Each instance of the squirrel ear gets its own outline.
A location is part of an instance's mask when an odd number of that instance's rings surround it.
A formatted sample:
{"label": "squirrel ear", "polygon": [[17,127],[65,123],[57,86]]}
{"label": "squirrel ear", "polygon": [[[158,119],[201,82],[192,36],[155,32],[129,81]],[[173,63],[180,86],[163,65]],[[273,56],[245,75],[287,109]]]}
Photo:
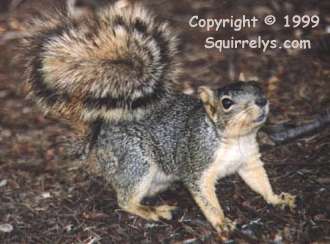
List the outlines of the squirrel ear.
{"label": "squirrel ear", "polygon": [[200,98],[203,103],[207,113],[212,120],[216,122],[217,121],[216,104],[216,98],[213,90],[208,87],[204,86],[202,86],[198,88],[198,93]]}

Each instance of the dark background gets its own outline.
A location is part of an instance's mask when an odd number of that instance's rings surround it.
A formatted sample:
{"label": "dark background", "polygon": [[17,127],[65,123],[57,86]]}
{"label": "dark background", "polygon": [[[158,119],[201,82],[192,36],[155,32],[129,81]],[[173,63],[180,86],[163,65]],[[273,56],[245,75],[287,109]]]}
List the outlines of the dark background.
{"label": "dark background", "polygon": [[[63,145],[57,144],[63,136],[74,136],[72,131],[66,124],[51,118],[45,118],[32,102],[24,99],[24,93],[21,87],[22,68],[19,62],[13,58],[17,53],[16,49],[17,41],[29,30],[24,27],[24,22],[41,11],[47,11],[53,5],[60,6],[63,1],[1,0],[0,5],[0,183],[0,243],[87,243],[93,239],[96,243],[155,243],[212,243],[220,240],[187,193],[179,184],[150,202],[156,203],[165,202],[178,205],[181,211],[173,221],[150,223],[122,211],[117,207],[115,194],[102,178],[89,174],[78,164],[64,158]],[[266,1],[235,0],[223,1],[162,0],[158,1],[144,1],[160,18],[168,20],[180,35],[184,70],[182,81],[187,86],[196,86],[200,84],[219,86],[236,80],[242,72],[247,78],[257,79],[262,83],[271,103],[269,123],[276,124],[288,121],[304,121],[330,106],[330,36],[330,2],[326,0]],[[238,223],[238,229],[229,238],[237,243],[258,243],[262,242],[285,243],[330,243],[330,128],[318,133],[263,152],[264,161],[275,191],[286,191],[298,196],[298,208],[293,212],[271,207],[255,194],[235,175],[220,181],[218,187],[218,196],[227,216]],[[281,23],[270,27],[261,24],[255,29],[244,29],[234,35],[238,38],[245,39],[260,35],[265,39],[308,39],[312,40],[312,50],[287,50],[283,49],[269,50],[265,53],[254,49],[228,50],[222,53],[204,49],[204,41],[207,36],[213,36],[218,39],[228,39],[233,33],[228,30],[222,30],[217,33],[189,28],[188,23],[190,17],[197,14],[205,18],[221,18],[245,15],[261,17],[266,14],[275,14],[279,19],[285,15],[317,14],[321,17],[320,27],[303,29],[283,28]],[[11,224],[14,230],[9,233],[1,232],[1,224]],[[95,7],[108,1],[98,1],[84,0]]]}

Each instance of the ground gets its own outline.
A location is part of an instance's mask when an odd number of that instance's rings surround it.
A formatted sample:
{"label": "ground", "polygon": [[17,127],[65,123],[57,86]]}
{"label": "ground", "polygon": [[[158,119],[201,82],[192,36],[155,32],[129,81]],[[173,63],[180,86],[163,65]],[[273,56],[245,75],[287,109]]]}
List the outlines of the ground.
{"label": "ground", "polygon": [[[0,173],[0,243],[201,243],[211,243],[221,241],[193,202],[189,194],[179,184],[150,202],[156,204],[162,202],[176,205],[181,209],[172,221],[153,223],[121,211],[116,202],[115,193],[101,177],[95,176],[65,157],[63,147],[59,142],[63,136],[74,136],[69,126],[58,120],[44,116],[31,101],[25,99],[22,84],[22,68],[14,57],[17,52],[15,48],[21,32],[28,31],[20,25],[29,15],[47,4],[46,0],[13,1],[9,12],[9,0],[4,0],[0,7]],[[240,73],[249,78],[257,79],[263,84],[271,103],[269,123],[275,124],[287,121],[302,121],[328,108],[330,104],[330,39],[328,34],[330,26],[330,2],[325,0],[281,1],[227,1],[174,1],[149,1],[148,5],[162,18],[168,20],[180,34],[182,55],[184,66],[182,81],[193,86],[200,84],[222,85],[238,78]],[[280,146],[273,146],[261,152],[275,192],[287,191],[298,196],[298,205],[294,211],[277,209],[268,205],[236,176],[229,177],[219,182],[217,189],[218,196],[227,216],[238,223],[238,229],[230,235],[229,242],[236,243],[330,243],[330,127],[308,137]],[[271,13],[278,17],[297,14],[319,15],[321,20],[318,28],[283,28],[283,22],[273,26],[260,25],[253,29],[247,29],[234,33],[227,29],[216,32],[190,28],[188,24],[189,18],[194,15],[211,18],[222,18],[234,15],[262,16]],[[218,39],[227,39],[232,35],[242,39],[251,38],[261,34],[264,39],[312,39],[313,50],[293,50],[275,49],[264,52],[254,49],[227,50],[221,53],[214,49],[208,51],[202,46],[206,37],[213,36]]]}

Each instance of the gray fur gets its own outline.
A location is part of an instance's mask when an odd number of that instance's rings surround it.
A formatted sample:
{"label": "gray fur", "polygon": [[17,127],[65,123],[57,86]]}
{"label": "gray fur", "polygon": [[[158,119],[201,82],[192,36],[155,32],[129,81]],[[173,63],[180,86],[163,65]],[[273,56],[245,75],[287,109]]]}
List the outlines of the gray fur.
{"label": "gray fur", "polygon": [[[139,184],[143,182],[152,167],[156,166],[159,173],[168,177],[168,185],[175,180],[181,181],[189,188],[198,186],[198,181],[203,173],[213,161],[215,153],[223,139],[227,124],[237,111],[232,112],[222,118],[218,124],[214,123],[207,114],[201,101],[186,95],[176,94],[170,97],[165,108],[152,110],[144,120],[131,122],[107,123],[102,126],[101,131],[96,147],[96,154],[107,180],[111,183],[117,192],[119,199],[129,198]],[[232,88],[228,91],[226,87],[218,91],[218,101],[224,95],[230,94],[239,105],[248,102],[254,102],[259,97],[263,96],[256,83],[236,83],[237,89]],[[254,135],[259,125],[256,125],[251,131]],[[149,185],[148,187],[152,188],[157,186]],[[217,108],[220,114],[221,108]],[[158,182],[155,178],[153,183]]]}

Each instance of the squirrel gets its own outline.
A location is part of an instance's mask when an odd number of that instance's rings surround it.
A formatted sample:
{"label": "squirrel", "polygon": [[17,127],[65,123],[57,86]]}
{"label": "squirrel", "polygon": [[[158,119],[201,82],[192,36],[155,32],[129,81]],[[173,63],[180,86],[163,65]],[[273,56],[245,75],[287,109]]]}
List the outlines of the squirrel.
{"label": "squirrel", "polygon": [[74,126],[81,122],[89,124],[99,123],[94,149],[96,163],[105,178],[116,191],[118,204],[123,210],[149,220],[171,219],[175,206],[164,205],[158,206],[149,206],[142,204],[142,198],[149,196],[153,196],[167,189],[173,182],[180,181],[188,190],[206,218],[218,233],[223,233],[232,230],[236,224],[226,218],[216,195],[215,186],[218,180],[230,174],[238,173],[250,188],[263,197],[268,204],[295,207],[295,197],[289,193],[274,194],[261,160],[256,136],[259,129],[266,121],[269,109],[269,103],[258,83],[253,81],[245,82],[237,81],[218,89],[202,86],[198,87],[197,96],[187,95],[177,89],[180,67],[177,37],[166,23],[158,20],[139,3],[130,4],[124,1],[120,1],[112,5],[104,7],[83,18],[67,14],[52,14],[34,22],[31,35],[24,39],[25,77],[30,96],[46,111],[69,118]]}

